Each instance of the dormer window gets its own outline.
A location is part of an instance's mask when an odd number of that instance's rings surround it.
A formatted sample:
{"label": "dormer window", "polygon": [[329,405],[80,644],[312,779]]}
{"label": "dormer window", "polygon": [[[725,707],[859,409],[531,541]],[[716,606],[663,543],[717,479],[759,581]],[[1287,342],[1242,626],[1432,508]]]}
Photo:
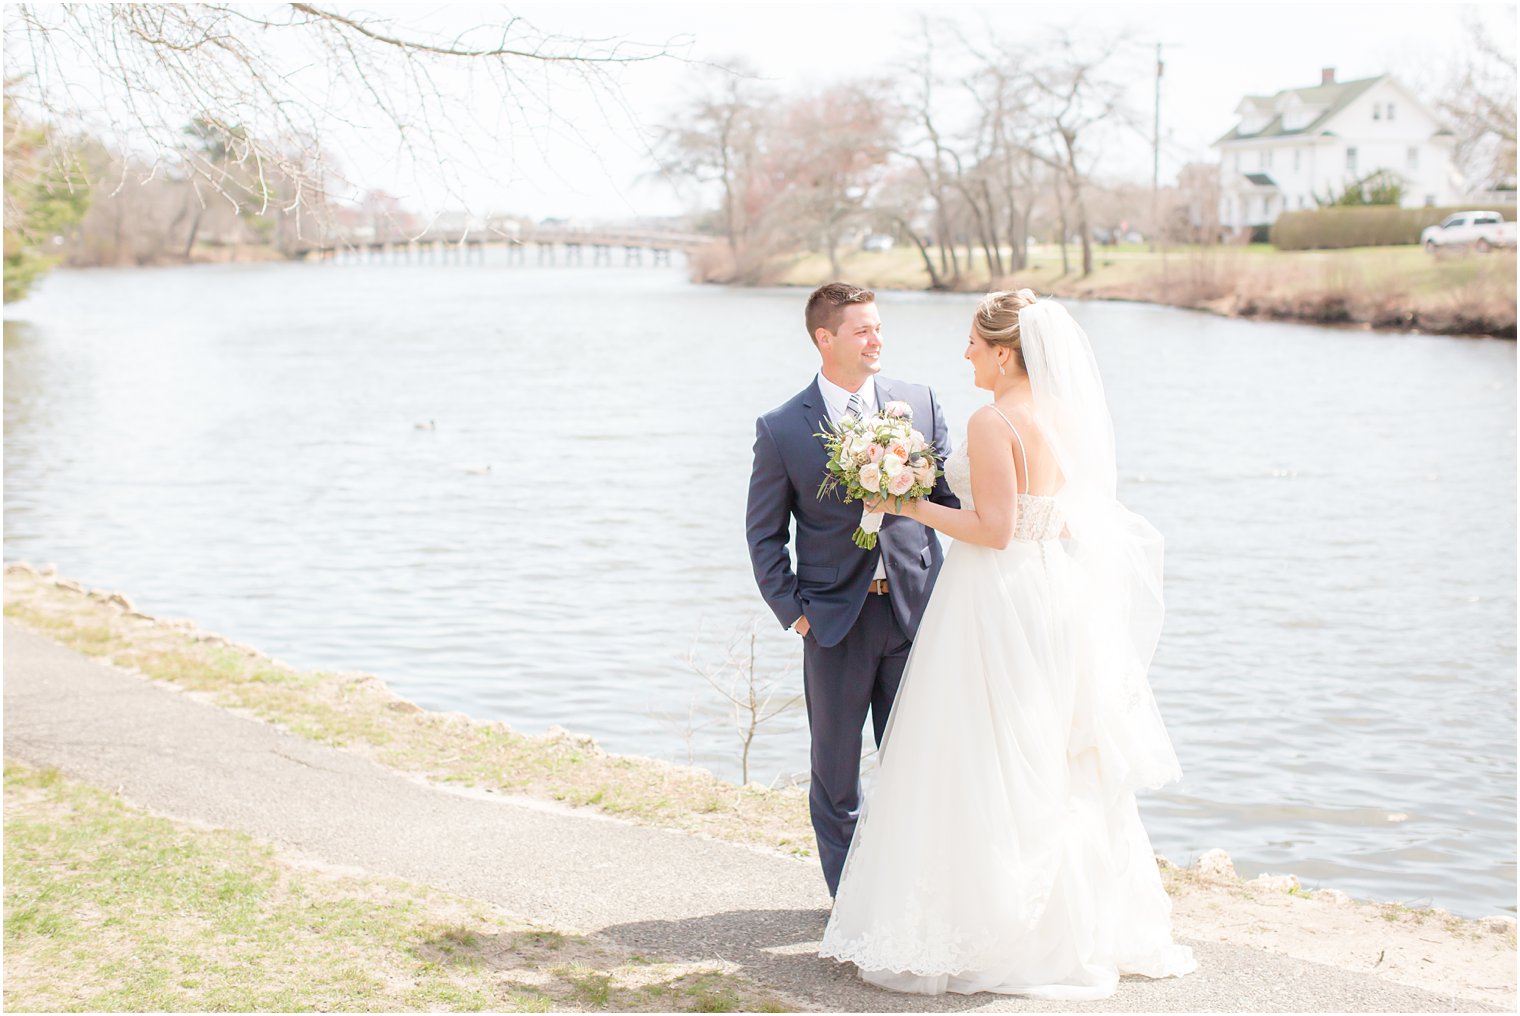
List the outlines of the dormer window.
{"label": "dormer window", "polygon": [[1292,131],[1301,130],[1309,126],[1323,111],[1320,107],[1298,105],[1283,112],[1283,130]]}
{"label": "dormer window", "polygon": [[1387,118],[1390,122],[1395,119],[1395,107],[1393,103],[1389,103],[1387,106]]}
{"label": "dormer window", "polygon": [[1379,104],[1374,104],[1372,112],[1372,119],[1376,121],[1381,119],[1382,106]]}

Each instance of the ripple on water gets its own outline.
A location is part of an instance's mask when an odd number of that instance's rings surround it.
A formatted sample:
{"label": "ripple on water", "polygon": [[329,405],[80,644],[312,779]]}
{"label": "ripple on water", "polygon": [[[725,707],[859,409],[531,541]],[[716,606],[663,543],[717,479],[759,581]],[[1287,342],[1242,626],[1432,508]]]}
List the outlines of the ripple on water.
{"label": "ripple on water", "polygon": [[[417,702],[539,731],[554,723],[595,735],[609,750],[696,761],[734,778],[738,743],[728,713],[683,659],[719,664],[755,625],[758,669],[791,693],[801,689],[796,640],[778,627],[754,591],[742,526],[755,414],[788,398],[814,371],[812,348],[796,333],[797,292],[690,287],[673,271],[483,269],[433,266],[275,266],[54,274],[5,324],[5,558],[50,562],[90,585],[122,589],[152,613],[186,617],[299,665],[372,671]],[[1427,899],[1462,913],[1513,912],[1515,895],[1515,345],[1232,321],[1158,308],[1075,304],[1108,377],[1119,442],[1122,497],[1167,535],[1168,621],[1151,676],[1187,776],[1141,803],[1157,849],[1176,860],[1222,846],[1246,873],[1270,868],[1380,899]],[[933,383],[956,436],[984,395],[970,388],[960,356],[969,297],[882,294],[891,375]],[[763,779],[807,770],[807,734],[799,713],[761,733],[751,763]],[[625,348],[616,372],[570,371],[568,349]],[[581,295],[589,285],[617,303],[616,321]],[[286,294],[283,300],[248,300],[249,285]]]}

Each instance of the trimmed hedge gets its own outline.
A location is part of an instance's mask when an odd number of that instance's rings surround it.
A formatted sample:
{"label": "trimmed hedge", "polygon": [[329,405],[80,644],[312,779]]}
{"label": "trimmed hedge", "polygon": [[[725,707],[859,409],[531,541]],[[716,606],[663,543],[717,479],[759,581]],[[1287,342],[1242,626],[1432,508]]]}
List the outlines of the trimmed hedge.
{"label": "trimmed hedge", "polygon": [[1449,215],[1463,211],[1488,210],[1497,211],[1508,221],[1516,220],[1516,206],[1482,208],[1469,206],[1402,208],[1393,206],[1335,207],[1283,213],[1271,227],[1270,240],[1280,250],[1333,249],[1374,246],[1419,244],[1423,228],[1438,224]]}

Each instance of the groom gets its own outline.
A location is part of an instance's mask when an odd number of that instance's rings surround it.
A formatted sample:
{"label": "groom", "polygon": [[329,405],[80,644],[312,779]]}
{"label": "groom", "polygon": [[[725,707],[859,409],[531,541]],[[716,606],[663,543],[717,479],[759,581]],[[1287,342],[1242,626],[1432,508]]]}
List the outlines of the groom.
{"label": "groom", "polygon": [[[894,399],[911,405],[914,425],[930,441],[941,464],[951,449],[944,420],[930,389],[878,376],[883,330],[872,292],[844,283],[828,283],[811,294],[805,310],[806,327],[822,361],[818,375],[798,395],[758,419],[746,520],[749,550],[759,589],[781,624],[803,638],[804,686],[811,736],[810,812],[830,896],[836,893],[860,807],[859,769],[864,721],[869,710],[879,747],[912,641],[943,559],[934,532],[909,518],[887,515],[875,550],[862,550],[851,540],[863,512],[861,503],[844,504],[837,495],[816,496],[826,473],[827,452],[818,432],[849,414],[871,415]],[[930,498],[954,508],[960,504],[941,479]],[[788,546],[792,521],[796,523],[796,569],[792,569]]]}

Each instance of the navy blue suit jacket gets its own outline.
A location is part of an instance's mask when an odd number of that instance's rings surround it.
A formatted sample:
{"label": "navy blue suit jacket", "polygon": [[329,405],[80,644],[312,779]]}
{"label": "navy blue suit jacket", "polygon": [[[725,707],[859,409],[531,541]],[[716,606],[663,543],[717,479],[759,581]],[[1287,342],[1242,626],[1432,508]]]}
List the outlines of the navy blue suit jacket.
{"label": "navy blue suit jacket", "polygon": [[[747,539],[756,580],[762,595],[784,628],[789,628],[805,613],[817,642],[826,648],[842,641],[861,612],[878,559],[884,557],[891,602],[898,621],[910,639],[914,636],[943,559],[940,545],[932,530],[906,517],[887,515],[875,550],[862,550],[851,540],[864,508],[860,502],[844,503],[837,491],[820,499],[816,494],[826,475],[827,451],[820,434],[830,417],[816,378],[801,393],[758,418],[747,510]],[[878,406],[897,399],[912,406],[913,424],[934,447],[941,466],[952,448],[944,419],[929,387],[879,377],[875,378]],[[941,477],[929,499],[954,508],[960,505]],[[796,571],[792,567],[788,547],[792,521],[796,523]]]}

